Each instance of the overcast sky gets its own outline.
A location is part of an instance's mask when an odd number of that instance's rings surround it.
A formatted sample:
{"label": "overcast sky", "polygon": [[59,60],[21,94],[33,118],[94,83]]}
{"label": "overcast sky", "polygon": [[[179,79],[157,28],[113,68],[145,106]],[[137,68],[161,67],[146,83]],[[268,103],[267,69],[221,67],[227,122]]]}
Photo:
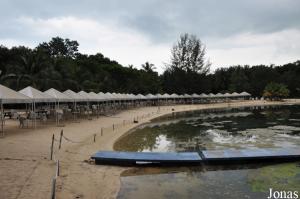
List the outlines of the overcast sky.
{"label": "overcast sky", "polygon": [[53,37],[58,36],[78,41],[80,45],[79,50],[83,53],[92,54],[99,52],[125,66],[132,64],[136,67],[147,61],[154,63],[159,71],[163,70],[163,63],[168,62],[172,45],[177,41],[181,33],[189,33],[197,35],[206,45],[208,57],[212,63],[212,70],[221,67],[239,64],[282,64],[300,59],[300,0],[208,0],[204,1],[198,0],[85,0],[78,1],[69,0],[0,0],[0,44],[7,46],[25,45],[34,48],[38,43],[49,40]]}

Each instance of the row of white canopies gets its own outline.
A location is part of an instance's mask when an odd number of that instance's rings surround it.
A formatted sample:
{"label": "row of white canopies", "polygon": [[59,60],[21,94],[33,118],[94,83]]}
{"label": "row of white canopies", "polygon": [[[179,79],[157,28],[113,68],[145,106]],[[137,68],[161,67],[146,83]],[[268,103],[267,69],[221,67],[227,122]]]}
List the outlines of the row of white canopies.
{"label": "row of white canopies", "polygon": [[17,92],[7,87],[0,85],[0,98],[1,104],[17,103],[44,102],[102,102],[111,101],[134,100],[151,100],[186,99],[198,99],[221,98],[243,98],[252,96],[248,92],[236,93],[230,93],[220,94],[222,93],[214,94],[191,94],[193,95],[186,94],[182,95],[172,94],[149,94],[145,95],[139,94],[136,95],[132,94],[108,93],[103,93],[101,92],[97,94],[93,92],[89,92],[81,91],[77,93],[71,90],[67,90],[63,92],[61,92],[53,88],[43,92],[29,86]]}

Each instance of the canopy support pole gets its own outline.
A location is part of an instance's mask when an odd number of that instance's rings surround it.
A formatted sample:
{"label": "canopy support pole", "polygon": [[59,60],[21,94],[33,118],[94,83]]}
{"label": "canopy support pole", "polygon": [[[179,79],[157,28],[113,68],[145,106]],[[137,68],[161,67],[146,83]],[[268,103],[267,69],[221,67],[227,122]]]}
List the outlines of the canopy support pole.
{"label": "canopy support pole", "polygon": [[4,116],[3,103],[1,98],[0,102],[1,100],[0,104],[1,102],[1,127],[2,135],[4,138]]}

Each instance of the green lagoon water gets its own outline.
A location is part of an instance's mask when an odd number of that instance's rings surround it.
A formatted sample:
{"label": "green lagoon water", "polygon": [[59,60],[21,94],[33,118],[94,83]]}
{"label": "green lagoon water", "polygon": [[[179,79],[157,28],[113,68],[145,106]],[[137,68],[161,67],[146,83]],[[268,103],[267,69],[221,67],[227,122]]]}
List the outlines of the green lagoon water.
{"label": "green lagoon water", "polygon": [[[114,146],[116,150],[125,151],[154,151],[158,152],[173,151],[196,151],[204,149],[226,149],[230,148],[239,149],[281,147],[300,147],[300,106],[276,106],[274,107],[258,107],[234,109],[219,109],[207,111],[197,111],[172,114],[156,119],[135,129],[129,134],[118,141]],[[144,167],[131,169],[125,172],[121,178],[121,189],[117,198],[240,198],[267,198],[270,187],[274,190],[300,191],[300,162],[268,165],[254,164],[256,165],[214,166],[182,167],[163,168],[155,167]]]}

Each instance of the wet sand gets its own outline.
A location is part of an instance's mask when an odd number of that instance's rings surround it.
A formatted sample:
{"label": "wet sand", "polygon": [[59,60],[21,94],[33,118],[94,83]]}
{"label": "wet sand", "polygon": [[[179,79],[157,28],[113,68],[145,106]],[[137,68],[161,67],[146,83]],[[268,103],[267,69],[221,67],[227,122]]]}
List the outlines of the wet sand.
{"label": "wet sand", "polygon": [[[7,122],[5,128],[7,132],[4,138],[0,138],[0,198],[10,199],[15,198],[50,198],[51,186],[52,179],[55,174],[55,162],[50,160],[50,152],[51,138],[53,133],[58,140],[62,128],[65,136],[74,142],[63,139],[62,144],[62,148],[58,151],[58,141],[54,144],[55,154],[55,159],[60,159],[60,175],[57,181],[57,198],[115,198],[120,188],[120,174],[128,168],[124,167],[95,165],[88,161],[90,156],[98,150],[113,150],[113,145],[117,139],[133,128],[156,117],[171,113],[173,107],[176,111],[182,111],[213,108],[251,106],[264,105],[286,104],[295,103],[300,104],[300,100],[288,100],[284,102],[244,101],[237,102],[212,104],[190,105],[162,106],[159,112],[157,107],[146,107],[124,111],[110,117],[104,116],[90,120],[80,120],[80,123],[67,123],[65,127],[57,127],[53,125],[42,126],[35,129],[20,129]],[[133,119],[139,117],[139,123],[133,123]],[[92,142],[96,133],[96,143]],[[101,128],[104,128],[102,137],[101,135]],[[113,130],[113,125],[114,123],[115,129]]]}

